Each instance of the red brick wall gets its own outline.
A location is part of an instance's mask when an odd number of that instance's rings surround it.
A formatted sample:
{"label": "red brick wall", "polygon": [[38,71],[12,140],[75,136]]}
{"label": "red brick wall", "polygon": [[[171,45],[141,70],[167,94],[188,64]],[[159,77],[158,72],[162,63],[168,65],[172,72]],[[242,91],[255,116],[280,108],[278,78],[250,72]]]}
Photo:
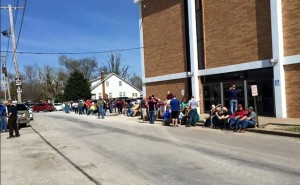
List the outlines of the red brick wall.
{"label": "red brick wall", "polygon": [[290,64],[292,65],[288,65],[284,66],[285,72],[286,91],[287,111],[287,116],[290,118],[300,118],[298,107],[300,104],[300,64]]}
{"label": "red brick wall", "polygon": [[154,94],[156,97],[161,99],[162,100],[166,100],[167,92],[168,91],[169,91],[174,95],[176,95],[179,100],[182,100],[184,97],[181,96],[181,90],[184,89],[185,91],[185,95],[188,96],[187,98],[189,98],[188,90],[188,80],[186,79],[177,79],[179,80],[175,80],[165,81],[161,82],[147,83],[146,88],[147,94],[146,96],[148,97]]}
{"label": "red brick wall", "polygon": [[146,78],[149,77],[159,76],[169,74],[184,72],[187,70],[186,60],[185,31],[184,8],[184,0],[143,0],[142,3],[143,31],[144,43],[144,54],[145,74]]}
{"label": "red brick wall", "polygon": [[270,15],[270,0],[232,0],[228,1],[222,0],[203,0],[204,34],[206,64],[206,68],[210,68],[236,64],[259,60],[272,58],[271,20]]}
{"label": "red brick wall", "polygon": [[282,6],[283,12],[282,10],[283,18],[283,26],[284,46],[284,55],[286,56],[300,54],[300,1],[298,0],[282,0]]}

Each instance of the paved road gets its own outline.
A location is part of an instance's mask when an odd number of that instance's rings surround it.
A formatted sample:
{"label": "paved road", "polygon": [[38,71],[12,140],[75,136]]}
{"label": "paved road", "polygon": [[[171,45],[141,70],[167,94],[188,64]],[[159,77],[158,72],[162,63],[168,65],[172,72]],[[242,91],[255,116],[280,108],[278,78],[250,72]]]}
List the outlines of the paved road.
{"label": "paved road", "polygon": [[165,127],[158,124],[153,125],[140,123],[136,118],[130,118],[123,116],[108,116],[104,119],[97,119],[93,116],[78,115],[72,114],[67,115],[61,112],[54,112],[50,113],[36,113],[35,118],[30,127],[21,128],[21,139],[6,140],[7,134],[1,134],[1,183],[6,185],[15,184],[19,185],[24,184],[71,184],[139,184],[185,184],[264,184],[293,185],[300,184],[300,139],[248,133],[241,134],[224,131],[201,128],[189,128],[181,127],[177,128]]}

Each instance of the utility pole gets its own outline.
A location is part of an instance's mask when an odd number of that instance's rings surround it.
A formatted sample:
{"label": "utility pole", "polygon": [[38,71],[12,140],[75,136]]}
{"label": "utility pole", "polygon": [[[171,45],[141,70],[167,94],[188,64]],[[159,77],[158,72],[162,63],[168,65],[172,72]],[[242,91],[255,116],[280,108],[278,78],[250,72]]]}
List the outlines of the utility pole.
{"label": "utility pole", "polygon": [[[10,23],[11,32],[12,44],[13,53],[14,65],[15,69],[16,77],[17,94],[17,99],[18,103],[22,103],[21,96],[22,91],[21,86],[21,80],[19,74],[18,64],[16,50],[16,44],[15,35],[14,24],[13,13],[13,9],[22,8],[24,7],[12,7],[9,3],[8,7],[2,7],[0,8],[7,9],[8,9],[9,13]],[[9,93],[10,95],[10,91],[8,91]],[[9,88],[9,85],[8,86]]]}
{"label": "utility pole", "polygon": [[[18,65],[16,50],[16,44],[15,37],[14,24],[12,8],[10,4],[8,6],[9,11],[10,23],[11,31],[12,43],[13,53],[14,63],[16,75],[16,82],[19,81],[20,81],[20,79]],[[21,96],[21,92],[22,92],[21,88],[21,84],[19,83],[16,84],[17,88],[17,99],[18,103],[22,103]]]}

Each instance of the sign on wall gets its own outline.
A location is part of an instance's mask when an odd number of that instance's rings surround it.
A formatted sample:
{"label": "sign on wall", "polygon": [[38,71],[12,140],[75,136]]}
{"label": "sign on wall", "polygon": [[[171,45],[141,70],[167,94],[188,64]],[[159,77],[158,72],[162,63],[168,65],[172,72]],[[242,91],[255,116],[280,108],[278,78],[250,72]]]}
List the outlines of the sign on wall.
{"label": "sign on wall", "polygon": [[251,85],[251,88],[252,96],[258,96],[258,94],[257,85]]}

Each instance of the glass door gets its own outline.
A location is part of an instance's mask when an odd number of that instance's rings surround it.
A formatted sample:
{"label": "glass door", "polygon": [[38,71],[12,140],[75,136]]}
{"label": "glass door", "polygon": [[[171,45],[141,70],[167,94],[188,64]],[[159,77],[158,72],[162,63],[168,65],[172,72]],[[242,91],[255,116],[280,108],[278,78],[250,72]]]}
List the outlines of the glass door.
{"label": "glass door", "polygon": [[254,107],[254,98],[252,95],[251,89],[251,85],[257,85],[258,92],[258,96],[256,97],[257,105],[257,114],[261,116],[275,116],[275,112],[274,93],[274,88],[273,81],[272,79],[270,80],[251,81],[247,83],[248,99],[248,105]]}
{"label": "glass door", "polygon": [[207,84],[203,85],[203,94],[204,110],[205,112],[209,112],[211,110],[211,106],[221,104],[221,90],[219,82],[214,84]]}

